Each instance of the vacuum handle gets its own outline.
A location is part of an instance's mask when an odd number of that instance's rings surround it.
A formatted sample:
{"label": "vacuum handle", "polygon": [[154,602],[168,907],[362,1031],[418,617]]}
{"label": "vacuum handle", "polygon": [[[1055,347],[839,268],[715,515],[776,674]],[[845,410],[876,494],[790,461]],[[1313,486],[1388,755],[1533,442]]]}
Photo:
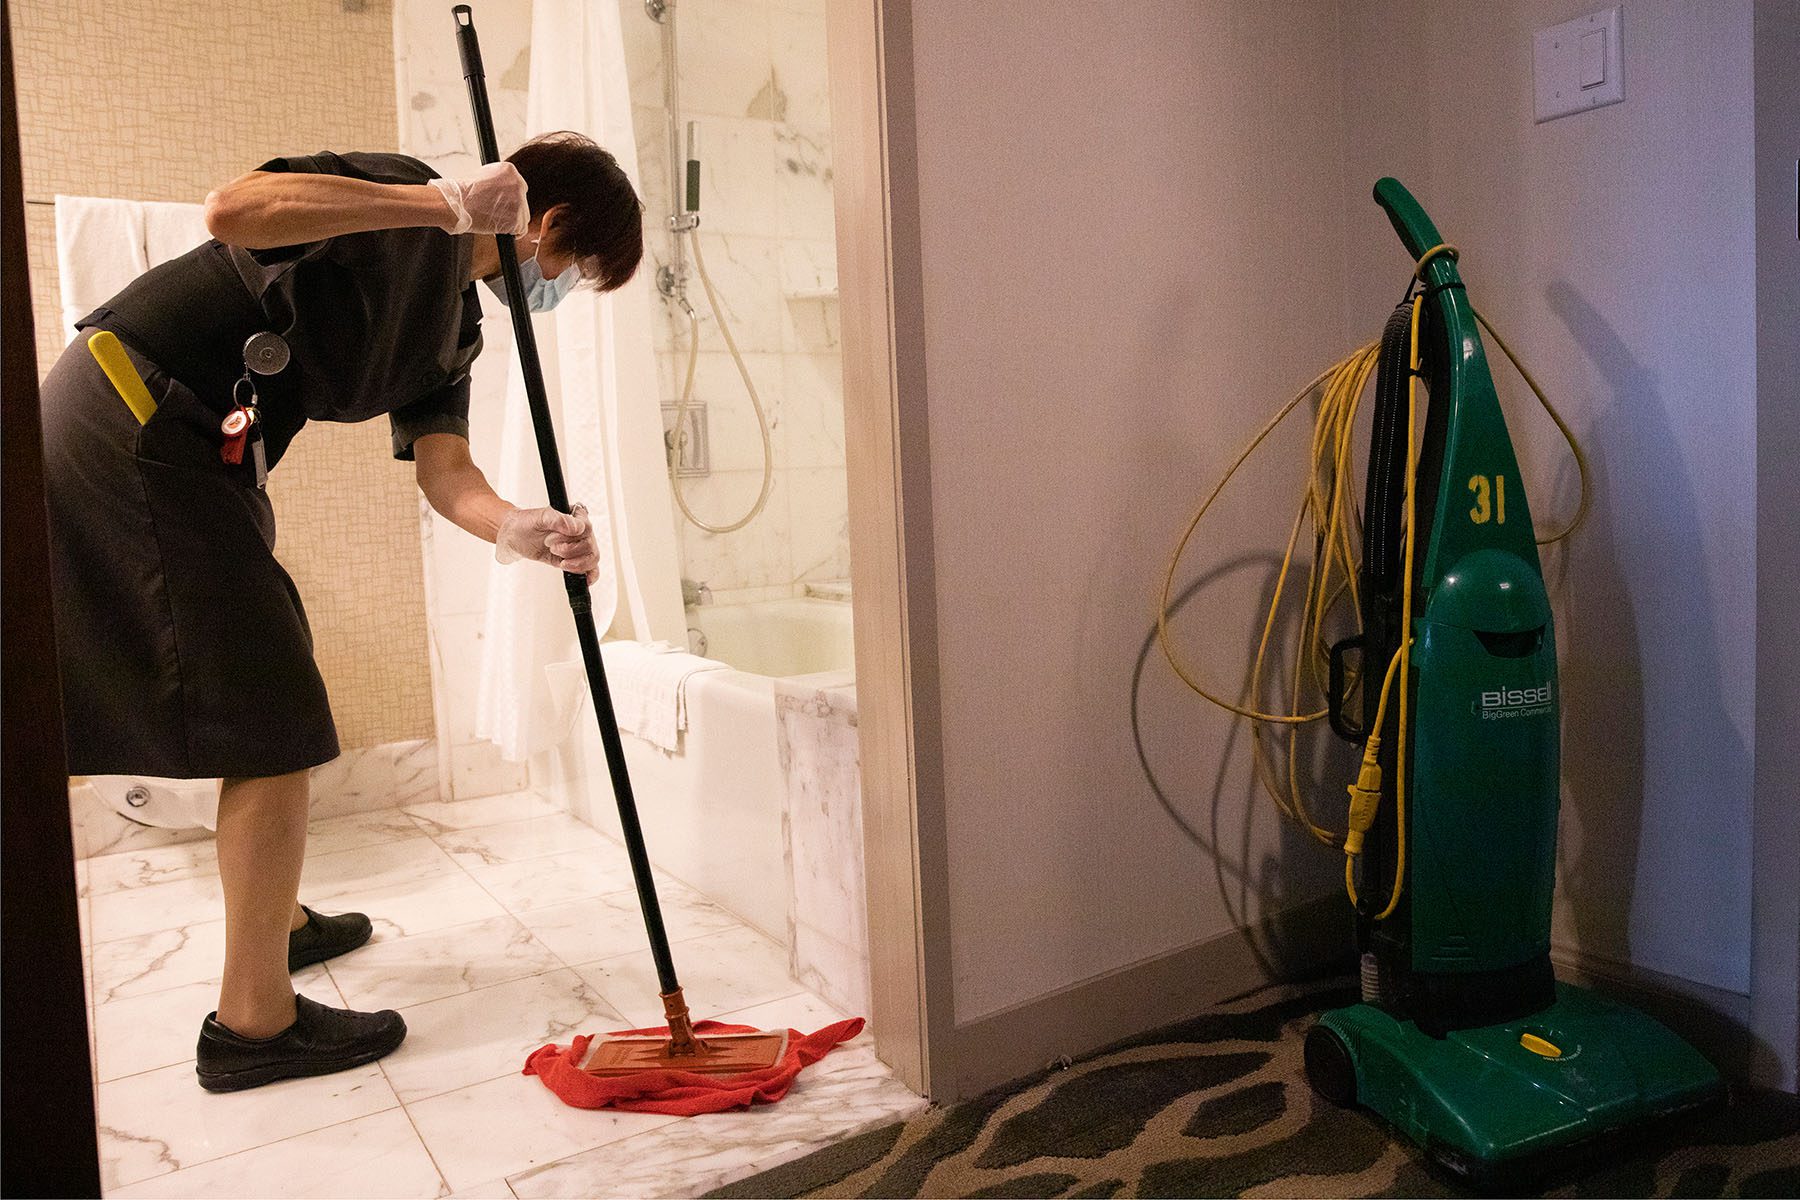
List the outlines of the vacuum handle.
{"label": "vacuum handle", "polygon": [[1393,177],[1382,177],[1374,186],[1373,197],[1386,214],[1408,253],[1416,261],[1428,250],[1442,243],[1443,239],[1432,221],[1408,190]]}
{"label": "vacuum handle", "polygon": [[1358,634],[1339,641],[1332,646],[1329,653],[1327,719],[1333,731],[1341,737],[1354,744],[1361,744],[1366,740],[1367,732],[1360,724],[1348,721],[1344,714],[1345,692],[1345,673],[1344,660],[1347,652],[1353,649],[1360,652],[1366,648],[1366,635]]}

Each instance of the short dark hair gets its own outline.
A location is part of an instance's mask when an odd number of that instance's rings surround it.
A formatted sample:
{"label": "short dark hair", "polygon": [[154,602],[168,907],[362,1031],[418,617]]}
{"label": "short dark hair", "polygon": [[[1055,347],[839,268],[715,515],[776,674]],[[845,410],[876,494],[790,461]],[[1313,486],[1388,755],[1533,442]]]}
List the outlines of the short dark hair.
{"label": "short dark hair", "polygon": [[603,292],[620,288],[633,276],[643,257],[642,202],[614,156],[585,135],[571,131],[544,133],[522,144],[508,156],[527,184],[529,211],[533,219],[560,203],[570,205],[567,228],[570,250],[577,258],[584,281],[591,282]]}

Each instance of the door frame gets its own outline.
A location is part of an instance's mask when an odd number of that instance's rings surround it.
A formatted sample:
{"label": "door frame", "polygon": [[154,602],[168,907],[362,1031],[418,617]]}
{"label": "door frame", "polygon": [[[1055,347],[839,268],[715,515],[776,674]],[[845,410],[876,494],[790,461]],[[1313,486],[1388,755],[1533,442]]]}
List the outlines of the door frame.
{"label": "door frame", "polygon": [[931,1095],[933,1080],[954,1080],[947,856],[937,663],[936,592],[932,555],[928,428],[925,400],[924,314],[916,169],[910,0],[835,0],[826,7],[833,139],[833,177],[843,354],[846,451],[871,984],[871,1018],[877,1053],[914,1090]]}

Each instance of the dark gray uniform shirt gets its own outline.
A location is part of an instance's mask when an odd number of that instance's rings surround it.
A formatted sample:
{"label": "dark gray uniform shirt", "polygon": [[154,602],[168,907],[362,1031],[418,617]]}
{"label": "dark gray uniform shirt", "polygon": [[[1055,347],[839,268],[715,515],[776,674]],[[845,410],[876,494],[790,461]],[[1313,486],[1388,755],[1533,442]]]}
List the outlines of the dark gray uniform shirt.
{"label": "dark gray uniform shirt", "polygon": [[[481,347],[479,296],[468,280],[473,240],[428,227],[347,235],[302,245],[253,252],[212,241],[149,271],[78,324],[108,328],[120,337],[159,407],[140,427],[78,337],[60,357],[42,386],[46,489],[52,538],[52,573],[70,772],[192,778],[271,776],[309,768],[337,757],[340,747],[299,590],[275,556],[274,507],[248,464],[222,462],[220,417],[231,408],[246,337],[270,329],[286,339],[293,353],[285,370],[257,381],[270,465],[307,420],[357,421],[388,414],[396,457],[411,458],[414,439],[437,431],[467,436],[468,368]],[[388,183],[419,184],[433,175],[423,163],[396,154],[324,154],[270,160],[263,170],[328,172]]]}
{"label": "dark gray uniform shirt", "polygon": [[[469,367],[481,349],[479,296],[469,276],[474,239],[416,226],[352,234],[289,247],[249,250],[212,240],[145,273],[77,326],[109,328],[222,414],[232,406],[232,385],[243,372],[242,344],[253,333],[269,329],[286,339],[293,356],[283,373],[256,379],[271,467],[307,420],[357,422],[385,414],[390,417],[394,455],[411,460],[413,441],[430,432],[468,435]],[[419,160],[396,153],[325,153],[271,159],[258,170],[328,173],[394,184],[420,184],[437,174]]]}

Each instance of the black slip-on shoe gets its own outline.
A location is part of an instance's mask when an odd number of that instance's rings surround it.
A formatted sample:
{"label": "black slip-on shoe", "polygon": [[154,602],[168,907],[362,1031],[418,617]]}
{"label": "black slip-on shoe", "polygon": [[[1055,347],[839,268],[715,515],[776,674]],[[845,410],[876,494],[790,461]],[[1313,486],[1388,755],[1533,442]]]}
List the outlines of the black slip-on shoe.
{"label": "black slip-on shoe", "polygon": [[293,1077],[329,1074],[375,1061],[400,1046],[407,1032],[403,1018],[392,1009],[369,1013],[327,1007],[302,995],[296,995],[296,1022],[279,1034],[259,1039],[242,1037],[218,1022],[215,1012],[204,1020],[197,1048],[197,1073],[201,1087],[212,1092],[238,1091]]}
{"label": "black slip-on shoe", "polygon": [[346,913],[330,916],[323,916],[302,905],[308,919],[305,925],[290,932],[288,959],[290,973],[357,948],[368,942],[372,935],[372,923],[366,915],[359,913]]}

